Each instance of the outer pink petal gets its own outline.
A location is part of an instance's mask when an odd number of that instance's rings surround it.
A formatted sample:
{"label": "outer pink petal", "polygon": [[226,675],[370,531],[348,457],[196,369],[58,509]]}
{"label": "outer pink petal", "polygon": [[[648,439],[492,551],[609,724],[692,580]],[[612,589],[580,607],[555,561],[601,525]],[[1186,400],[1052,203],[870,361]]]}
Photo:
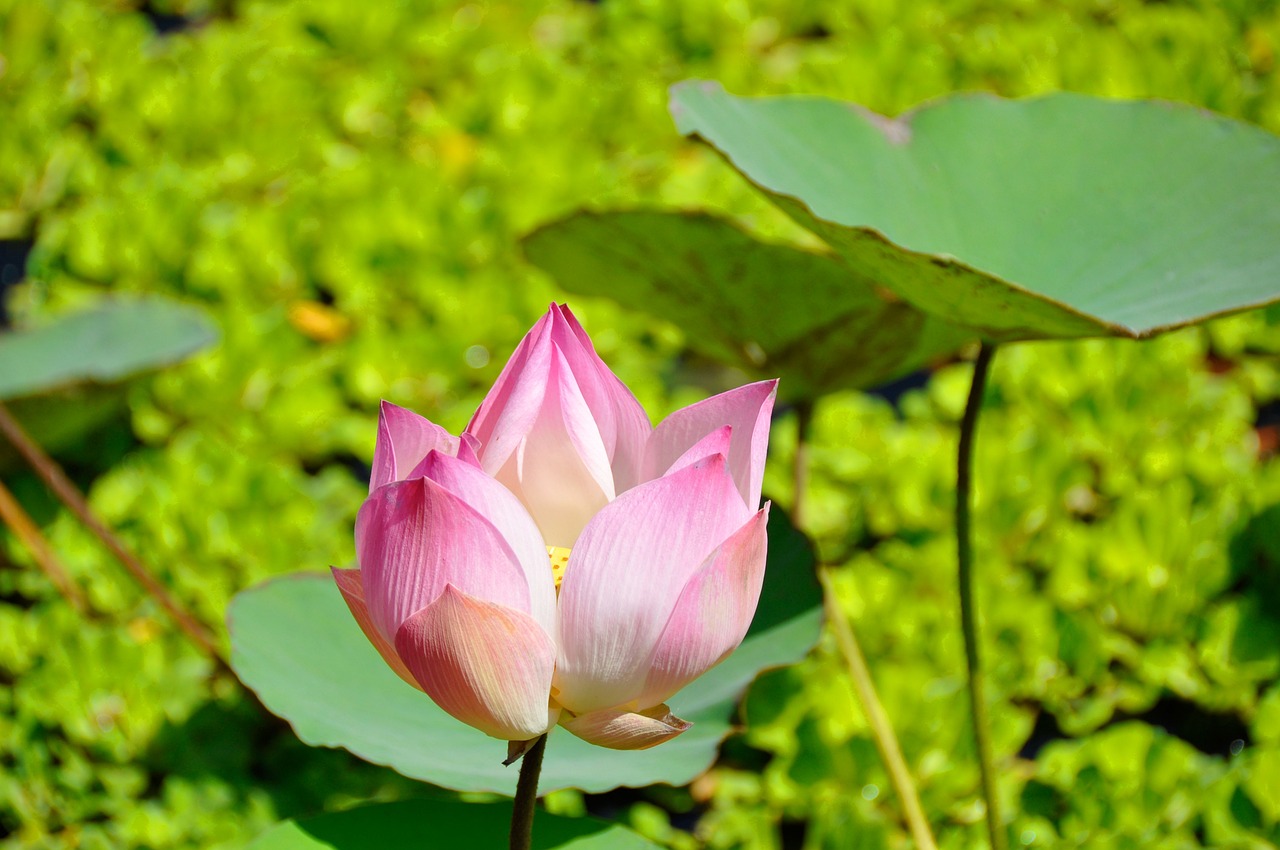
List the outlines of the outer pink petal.
{"label": "outer pink petal", "polygon": [[505,465],[529,431],[543,406],[543,397],[547,389],[551,364],[551,318],[549,314],[536,323],[519,344],[465,430],[477,440],[480,446],[478,454],[484,470],[492,476]]}
{"label": "outer pink petal", "polygon": [[666,705],[658,705],[641,712],[632,712],[619,709],[605,709],[573,717],[566,713],[561,715],[561,725],[578,737],[590,743],[613,749],[630,750],[646,749],[670,740],[693,725],[674,716]]}
{"label": "outer pink petal", "polygon": [[730,450],[732,433],[732,426],[726,425],[711,432],[696,443],[675,461],[661,474],[666,475],[691,465],[696,462],[714,455],[728,456]]}
{"label": "outer pink petal", "polygon": [[342,595],[363,633],[394,672],[413,687],[422,690],[420,686],[398,655],[391,643],[384,638],[373,625],[367,607],[358,569],[340,569],[331,567],[331,571]]}
{"label": "outer pink petal", "polygon": [[728,455],[729,465],[738,488],[746,505],[753,511],[759,507],[770,422],[777,384],[776,380],[750,384],[718,395],[674,412],[658,425],[649,441],[646,454],[646,473],[652,477],[667,469],[690,448],[712,431],[727,424],[733,428],[732,444]]}
{"label": "outer pink petal", "polygon": [[769,504],[764,507],[712,554],[684,588],[654,652],[644,690],[637,703],[642,706],[665,701],[687,684],[727,657],[743,640],[756,610],[764,577],[767,552],[766,526]]}
{"label": "outer pink petal", "polygon": [[498,739],[525,741],[548,730],[557,718],[548,707],[555,654],[554,642],[532,618],[519,611],[471,597],[448,584],[438,599],[405,621],[396,636],[396,649],[424,690],[443,709],[452,716]]}
{"label": "outer pink petal", "polygon": [[439,484],[473,508],[493,525],[511,548],[523,571],[530,595],[529,613],[549,634],[556,635],[556,600],[554,580],[545,544],[537,526],[525,508],[511,491],[476,467],[463,460],[432,451],[414,472]]}
{"label": "outer pink petal", "polygon": [[709,555],[744,523],[750,515],[728,474],[724,457],[715,456],[633,489],[609,504],[587,525],[571,555],[559,594],[561,647],[557,678],[561,705],[578,714],[627,703],[640,695],[654,648],[685,585]]}
{"label": "outer pink petal", "polygon": [[497,472],[497,478],[521,499],[540,529],[547,545],[572,548],[585,523],[614,496],[612,474],[600,435],[562,353],[553,344],[547,385],[542,407],[516,454]]}
{"label": "outer pink petal", "polygon": [[382,486],[366,500],[356,520],[356,548],[371,621],[384,638],[391,641],[406,618],[436,600],[448,583],[481,600],[498,603],[525,613],[530,612],[530,594],[523,569],[508,543],[490,521],[443,486],[425,477]]}
{"label": "outer pink petal", "polygon": [[552,305],[551,311],[559,314],[553,328],[553,339],[564,353],[577,380],[586,403],[599,426],[612,467],[614,482],[619,493],[640,482],[644,449],[652,429],[647,414],[631,392],[614,374],[597,354],[589,337],[567,305]]}
{"label": "outer pink petal", "polygon": [[424,417],[384,400],[381,404],[378,431],[371,471],[370,492],[382,485],[407,478],[414,467],[433,449],[452,455],[457,455],[459,440]]}

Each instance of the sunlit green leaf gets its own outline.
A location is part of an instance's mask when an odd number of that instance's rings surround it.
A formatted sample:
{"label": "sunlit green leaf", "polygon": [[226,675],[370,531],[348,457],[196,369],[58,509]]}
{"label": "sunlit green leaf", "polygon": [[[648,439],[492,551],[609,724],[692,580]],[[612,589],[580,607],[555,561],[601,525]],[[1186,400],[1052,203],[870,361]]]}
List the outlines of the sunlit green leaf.
{"label": "sunlit green leaf", "polygon": [[893,120],[835,100],[805,97],[743,98],[729,95],[716,83],[690,81],[673,88],[671,109],[681,130],[704,139],[799,223],[820,236],[856,270],[924,310],[1002,340],[1109,335],[1138,337],[1280,300],[1280,138],[1248,125],[1174,103],[1111,101],[1066,93],[1019,101],[970,94],[940,100]]}
{"label": "sunlit green leaf", "polygon": [[70,315],[42,327],[0,334],[0,399],[26,396],[83,382],[108,383],[144,371],[172,364],[214,343],[219,335],[211,321],[199,309],[159,298],[108,301],[92,309]]}

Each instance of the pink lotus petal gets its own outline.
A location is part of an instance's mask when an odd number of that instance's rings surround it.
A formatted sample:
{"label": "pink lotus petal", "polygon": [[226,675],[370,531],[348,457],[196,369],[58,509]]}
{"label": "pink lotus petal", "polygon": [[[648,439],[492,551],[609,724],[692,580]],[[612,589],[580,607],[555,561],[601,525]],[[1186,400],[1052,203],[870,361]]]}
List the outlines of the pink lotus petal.
{"label": "pink lotus petal", "polygon": [[664,701],[725,658],[740,644],[747,632],[759,601],[767,555],[766,526],[769,504],[763,508],[718,548],[684,587],[650,661],[648,677],[638,701],[641,706]]}
{"label": "pink lotus petal", "polygon": [[510,490],[478,468],[460,459],[432,451],[414,472],[439,484],[473,508],[493,525],[514,553],[523,571],[530,595],[529,613],[551,636],[556,634],[556,599],[554,582],[545,545],[541,533],[525,508]]}
{"label": "pink lotus petal", "polygon": [[647,749],[670,740],[689,728],[692,724],[675,717],[667,705],[658,705],[641,712],[632,712],[619,709],[604,709],[572,717],[567,713],[561,715],[560,724],[576,736],[590,743],[612,749],[629,750]]}
{"label": "pink lotus petal", "polygon": [[483,601],[498,603],[525,613],[530,612],[530,592],[519,560],[492,522],[443,486],[424,477],[382,486],[366,500],[356,520],[356,547],[364,592],[373,625],[390,642],[406,618],[434,601],[448,583]]}
{"label": "pink lotus petal", "polygon": [[418,414],[383,400],[381,405],[378,431],[371,470],[370,493],[380,486],[407,478],[414,467],[433,449],[452,455],[457,454],[459,441],[443,429]]}
{"label": "pink lotus petal", "polygon": [[393,645],[384,638],[373,625],[367,608],[359,569],[340,569],[331,567],[331,571],[342,595],[361,630],[391,669],[401,678],[416,689],[422,689],[398,655]]}
{"label": "pink lotus petal", "polygon": [[[568,306],[553,304],[519,345],[459,439],[420,416],[384,402],[368,497],[356,521],[357,570],[334,570],[335,579],[360,627],[389,665],[455,717],[510,743],[513,757],[561,718],[573,734],[600,746],[638,750],[673,738],[690,725],[674,717],[662,701],[728,655],[742,640],[759,598],[765,560],[767,507],[757,514],[776,381],[743,387],[675,412],[655,430],[638,401],[605,364]],[[558,597],[553,575],[565,576]]]}
{"label": "pink lotus petal", "polygon": [[520,611],[471,597],[449,584],[437,600],[407,619],[396,634],[396,649],[427,694],[450,715],[498,739],[524,741],[542,734],[553,725],[559,713],[548,706],[555,655],[554,642],[535,620]]}
{"label": "pink lotus petal", "polygon": [[543,399],[549,385],[549,374],[551,367],[551,317],[547,314],[522,339],[465,430],[475,438],[480,445],[479,458],[485,471],[493,476],[505,465],[528,433],[543,406]]}
{"label": "pink lotus petal", "polygon": [[732,431],[732,426],[726,425],[711,432],[696,443],[667,468],[662,474],[667,475],[714,455],[728,456],[730,450]]}
{"label": "pink lotus petal", "polygon": [[652,428],[647,414],[631,392],[614,374],[597,354],[589,337],[567,305],[552,305],[551,310],[558,319],[553,326],[553,340],[563,352],[580,387],[585,401],[597,423],[611,464],[616,490],[621,492],[639,483],[645,446]]}
{"label": "pink lotus petal", "polygon": [[551,341],[561,355],[568,374],[572,376],[588,414],[598,428],[607,456],[612,454],[617,434],[614,403],[605,384],[602,372],[609,372],[588,341],[585,346],[565,316],[564,308],[553,303],[547,312],[551,319]]}
{"label": "pink lotus petal", "polygon": [[732,426],[732,442],[728,458],[733,477],[746,505],[753,511],[759,507],[770,422],[777,384],[776,380],[750,384],[718,395],[674,412],[658,425],[648,443],[645,468],[648,476],[655,476],[667,469],[688,450],[712,431],[727,424]]}
{"label": "pink lotus petal", "polygon": [[[605,444],[604,433],[582,393],[582,387],[561,350],[555,346],[555,357],[550,379],[556,388],[560,420],[564,431],[583,464],[602,492],[611,500],[615,494],[608,450]],[[541,415],[534,431],[544,424]],[[531,431],[530,444],[534,435]]]}
{"label": "pink lotus petal", "polygon": [[548,546],[572,547],[586,522],[614,496],[612,474],[600,435],[562,353],[553,345],[547,387],[542,406],[517,452],[497,474],[497,478],[518,496],[535,520]]}
{"label": "pink lotus petal", "polygon": [[556,679],[562,705],[576,714],[619,705],[636,697],[644,683],[649,659],[685,585],[712,552],[745,523],[750,515],[727,472],[725,458],[717,455],[630,490],[605,507],[588,523],[570,557],[559,596],[561,647]]}

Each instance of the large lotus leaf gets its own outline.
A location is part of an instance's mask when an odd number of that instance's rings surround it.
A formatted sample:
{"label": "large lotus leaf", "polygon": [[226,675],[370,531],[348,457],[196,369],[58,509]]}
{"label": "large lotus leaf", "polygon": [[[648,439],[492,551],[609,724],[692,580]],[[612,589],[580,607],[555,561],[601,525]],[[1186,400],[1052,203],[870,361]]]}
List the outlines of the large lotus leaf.
{"label": "large lotus leaf", "polygon": [[107,301],[97,307],[61,318],[45,326],[0,334],[0,400],[28,396],[81,383],[110,383],[142,371],[172,364],[215,342],[219,334],[210,320],[197,308],[157,298]]}
{"label": "large lotus leaf", "polygon": [[848,103],[813,97],[743,98],[730,95],[715,83],[687,82],[673,88],[671,108],[680,130],[704,139],[793,218],[822,238],[853,267],[925,311],[976,329],[995,340],[1111,335],[1140,337],[1280,299],[1280,139],[1254,127],[1175,103],[1112,101],[1065,93],[1019,101],[978,94],[949,97],[891,121]]}
{"label": "large lotus leaf", "polygon": [[[428,847],[449,850],[456,848],[494,848],[506,846],[512,805],[508,802],[481,804],[447,800],[419,800],[369,805],[307,819],[286,821],[273,827],[249,845],[248,850],[386,850],[390,848]],[[588,818],[569,818],[538,812],[533,823],[533,847],[542,850],[654,850],[658,846],[625,828]]]}
{"label": "large lotus leaf", "polygon": [[[233,668],[271,711],[288,720],[302,741],[319,746],[340,746],[369,761],[391,767],[408,776],[459,790],[513,794],[518,768],[502,766],[507,746],[449,717],[421,693],[406,685],[388,668],[361,633],[328,574],[299,574],[275,579],[237,595],[229,609]],[[813,555],[807,539],[793,529],[775,507],[769,523],[769,559],[761,602],[748,637],[735,654],[668,700],[675,714],[695,724],[674,740],[648,751],[620,752],[592,746],[557,728],[550,737],[540,786],[545,792],[573,786],[591,792],[663,782],[679,785],[689,782],[713,763],[720,740],[728,733],[737,697],[761,669],[798,661],[814,643],[820,630],[820,595],[813,577]]]}
{"label": "large lotus leaf", "polygon": [[710,215],[646,212],[580,213],[542,227],[524,238],[524,254],[571,292],[611,298],[625,306],[673,321],[686,332],[690,344],[709,356],[736,364],[762,377],[782,377],[781,387],[792,397],[811,398],[839,388],[862,388],[883,383],[955,350],[975,334],[924,313],[875,285],[834,256],[759,240],[725,220]]}

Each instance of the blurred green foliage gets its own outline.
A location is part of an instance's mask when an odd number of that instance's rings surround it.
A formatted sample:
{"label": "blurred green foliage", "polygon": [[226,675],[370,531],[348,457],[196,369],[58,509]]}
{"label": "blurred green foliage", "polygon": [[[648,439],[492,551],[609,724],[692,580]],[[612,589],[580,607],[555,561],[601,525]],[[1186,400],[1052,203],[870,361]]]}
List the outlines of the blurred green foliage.
{"label": "blurred green foliage", "polygon": [[[558,292],[516,254],[518,234],[582,205],[657,204],[718,207],[767,236],[801,238],[711,154],[678,137],[665,112],[666,85],[689,76],[719,79],[735,93],[817,92],[893,113],[954,89],[980,88],[1013,96],[1051,89],[1187,100],[1280,131],[1280,7],[1270,0],[944,0],[478,3],[180,0],[140,8],[126,0],[0,0],[0,239],[33,243],[25,282],[8,294],[9,312],[23,322],[63,313],[106,292],[162,294],[205,306],[223,334],[219,349],[127,390],[60,453],[99,511],[204,620],[218,624],[230,594],[271,574],[348,563],[379,397],[412,407],[457,432],[521,334]],[[1002,351],[980,437],[978,541],[998,747],[1007,758],[1003,792],[1022,809],[1010,837],[1032,847],[1268,847],[1280,844],[1280,471],[1274,454],[1280,382],[1280,315],[1271,310],[1147,343],[1034,344]],[[0,470],[103,614],[78,619],[8,535],[0,543],[0,847],[238,847],[277,818],[433,791],[337,752],[307,750],[211,669],[34,480],[8,459]],[[945,848],[973,847],[981,814],[965,716],[950,537],[951,459],[969,369],[951,364],[892,405],[878,396],[834,395],[818,405],[809,522],[825,559],[841,565],[840,586]],[[895,803],[831,646],[806,663],[763,676],[744,703],[745,731],[726,743],[721,766],[689,788],[593,798],[554,794],[552,809],[615,814],[672,847],[903,847]],[[594,300],[574,304],[600,350],[656,417],[739,377],[690,353],[680,332]],[[788,503],[794,431],[779,419],[767,491]]]}

